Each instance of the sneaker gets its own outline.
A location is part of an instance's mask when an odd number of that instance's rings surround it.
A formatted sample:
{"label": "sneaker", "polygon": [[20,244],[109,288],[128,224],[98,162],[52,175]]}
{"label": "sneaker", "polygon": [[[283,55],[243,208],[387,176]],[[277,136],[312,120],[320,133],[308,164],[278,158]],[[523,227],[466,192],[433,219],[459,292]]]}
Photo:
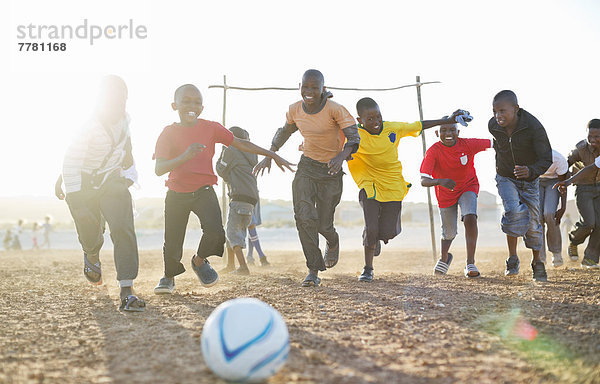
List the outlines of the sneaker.
{"label": "sneaker", "polygon": [[563,265],[564,264],[563,261],[562,255],[559,253],[553,255],[553,259],[552,263],[553,267],[557,268]]}
{"label": "sneaker", "polygon": [[377,241],[376,246],[374,251],[374,255],[375,257],[380,255],[381,253],[381,241]]}
{"label": "sneaker", "polygon": [[582,260],[581,265],[582,267],[590,269],[600,269],[600,265],[592,260],[584,257]]}
{"label": "sneaker", "polygon": [[191,262],[192,268],[201,282],[204,287],[210,287],[214,285],[218,282],[219,277],[217,272],[211,267],[207,259],[202,259],[202,262],[200,266],[196,266],[193,261],[196,256],[193,256]]}
{"label": "sneaker", "polygon": [[577,245],[571,244],[568,247],[568,254],[571,260],[573,261],[577,261],[578,259],[578,250]]}
{"label": "sneaker", "polygon": [[542,261],[538,261],[533,263],[532,264],[533,276],[533,280],[542,282],[546,282],[547,280],[547,274],[545,269],[545,265]]}
{"label": "sneaker", "polygon": [[252,265],[253,266],[255,265],[255,261],[254,258],[247,258],[246,261],[248,265]]}
{"label": "sneaker", "polygon": [[270,266],[270,264],[267,259],[266,256],[265,257],[261,257],[260,260],[261,267],[266,267]]}
{"label": "sneaker", "polygon": [[365,266],[363,269],[362,274],[358,277],[358,281],[361,282],[372,282],[373,280],[374,275],[373,272],[373,268],[370,268]]}
{"label": "sneaker", "polygon": [[157,285],[154,289],[154,293],[157,294],[172,294],[175,288],[175,283],[174,278],[162,277],[159,281]]}
{"label": "sneaker", "polygon": [[248,267],[246,266],[242,267],[240,267],[235,270],[234,274],[240,276],[246,276],[250,275],[250,271]]}
{"label": "sneaker", "polygon": [[517,275],[519,272],[519,266],[520,264],[519,259],[517,255],[511,255],[506,261],[506,267],[505,274],[506,276],[510,276]]}

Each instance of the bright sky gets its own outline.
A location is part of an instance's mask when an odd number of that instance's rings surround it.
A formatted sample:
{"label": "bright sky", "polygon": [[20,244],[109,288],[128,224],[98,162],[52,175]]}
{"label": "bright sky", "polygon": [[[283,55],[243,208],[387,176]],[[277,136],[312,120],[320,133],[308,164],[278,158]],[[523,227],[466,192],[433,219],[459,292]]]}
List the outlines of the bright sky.
{"label": "bright sky", "polygon": [[[61,169],[62,157],[73,132],[85,121],[92,108],[98,79],[109,72],[122,76],[130,87],[128,110],[132,119],[131,128],[141,187],[136,197],[165,195],[164,179],[154,176],[152,156],[155,142],[163,127],[178,119],[170,106],[174,89],[184,83],[195,83],[204,95],[204,118],[222,122],[223,91],[207,86],[222,83],[225,74],[229,85],[250,87],[271,86],[296,87],[305,69],[316,68],[324,72],[326,85],[346,87],[390,87],[413,83],[417,74],[424,81],[439,81],[443,83],[423,87],[424,119],[436,119],[460,107],[469,110],[476,119],[460,132],[463,137],[490,137],[487,128],[493,95],[504,88],[516,91],[521,106],[534,114],[545,126],[553,147],[565,155],[586,135],[585,126],[590,119],[600,117],[600,22],[600,1],[426,1],[410,2],[388,1],[177,1],[107,0],[102,2],[13,0],[0,6],[2,59],[0,63],[0,101],[3,127],[0,131],[0,161],[3,166],[0,196],[53,196],[53,183]],[[283,124],[288,105],[300,99],[299,91],[228,92],[226,126],[238,125],[250,131],[252,141],[267,148],[276,129]],[[30,39],[17,40],[17,25],[81,25],[86,18],[90,24],[105,26],[133,23],[147,27],[147,39],[100,39],[90,46],[87,40],[54,40],[46,38],[36,42],[67,42],[67,52],[19,52],[18,42],[35,42]],[[378,101],[385,121],[414,121],[419,119],[415,88],[382,93],[334,91],[334,98],[354,114],[358,98],[369,95]],[[406,201],[426,201],[426,192],[419,184],[419,168],[422,155],[420,138],[406,138],[399,143],[405,178],[414,184]],[[262,198],[291,200],[291,175],[276,170],[258,181]],[[482,189],[495,193],[493,149],[475,158]],[[280,153],[289,160],[297,162],[300,137],[297,132]],[[358,190],[348,174],[343,199],[356,200]],[[425,134],[429,146],[437,140],[432,129]]]}

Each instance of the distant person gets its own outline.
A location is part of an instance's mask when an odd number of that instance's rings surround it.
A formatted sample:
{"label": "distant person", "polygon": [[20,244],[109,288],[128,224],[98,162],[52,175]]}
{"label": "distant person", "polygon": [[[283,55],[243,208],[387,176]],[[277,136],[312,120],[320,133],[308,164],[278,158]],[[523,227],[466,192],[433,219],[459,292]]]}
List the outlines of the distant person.
{"label": "distant person", "polygon": [[[323,75],[319,70],[310,69],[303,73],[300,92],[302,100],[290,105],[286,117],[285,125],[277,130],[272,141],[271,150],[276,151],[280,149],[294,132],[299,131],[303,138],[302,154],[292,186],[294,213],[297,231],[306,261],[308,273],[302,283],[302,287],[311,287],[320,285],[319,272],[335,266],[339,259],[340,245],[339,236],[334,227],[334,218],[335,210],[340,201],[343,187],[341,165],[358,149],[359,137],[354,119],[345,107],[331,100],[332,94],[325,89]],[[265,169],[270,170],[270,159],[266,158],[256,166],[256,172],[263,173]],[[326,247],[323,255],[319,246],[319,234],[326,238]]]}
{"label": "distant person", "polygon": [[[575,200],[579,214],[579,218],[571,229],[569,235],[568,255],[572,261],[577,261],[579,257],[578,252],[578,245],[584,243],[589,236],[588,244],[585,249],[582,263],[589,263],[589,260],[597,260],[596,256],[600,251],[600,222],[596,221],[600,214],[600,172],[596,172],[592,170],[576,177],[572,183],[576,185],[575,192]],[[576,173],[585,167],[592,165],[600,154],[600,119],[591,119],[587,126],[587,140],[581,140],[569,154],[567,159],[569,166],[572,166],[572,174]]]}
{"label": "distant person", "polygon": [[14,250],[21,250],[22,248],[20,236],[22,235],[23,230],[23,226],[24,220],[20,219],[19,219],[16,226],[14,227],[13,232],[11,248]]}
{"label": "distant person", "polygon": [[365,264],[358,281],[365,282],[372,282],[374,275],[373,258],[381,252],[381,241],[386,243],[401,232],[401,217],[402,201],[407,193],[410,185],[404,179],[402,173],[402,165],[398,157],[398,145],[401,138],[409,136],[417,137],[426,129],[442,124],[453,123],[461,112],[457,111],[449,118],[435,120],[419,121],[411,123],[383,121],[378,104],[371,98],[366,97],[359,100],[356,105],[359,125],[360,144],[357,151],[348,162],[349,170],[360,191],[358,198],[363,211],[365,224],[363,235],[364,256]]}
{"label": "distant person", "polygon": [[11,250],[12,242],[12,233],[10,229],[7,229],[5,235],[3,239],[3,245],[5,250],[7,251]]}
{"label": "distant person", "polygon": [[[562,250],[562,240],[560,228],[560,222],[566,210],[566,206],[567,198],[566,193],[559,193],[558,189],[552,187],[559,181],[566,180],[568,176],[568,166],[566,158],[557,151],[552,149],[552,164],[544,174],[540,175],[539,180],[540,208],[541,212],[542,234],[542,247],[540,250],[540,259],[546,264],[546,247],[552,254],[552,264],[555,268],[563,265]],[[558,206],[560,199],[560,209]]]}
{"label": "distant person", "polygon": [[33,250],[37,250],[39,249],[38,238],[39,226],[37,222],[34,222],[32,226],[32,248]]}
{"label": "distant person", "polygon": [[[46,247],[49,249],[51,248],[50,235],[50,234],[53,230],[53,227],[51,223],[51,218],[48,214],[44,219],[44,224],[42,224],[43,236],[43,241],[41,245],[41,247]],[[62,180],[61,178],[61,182],[62,184]]]}
{"label": "distant person", "polygon": [[[252,172],[258,161],[257,154],[243,152],[232,146],[223,148],[219,159],[216,165],[217,172],[227,184],[229,200],[228,218],[226,223],[227,265],[223,272],[229,272],[235,270],[235,259],[236,257],[240,266],[235,272],[241,275],[249,275],[250,272],[243,254],[246,243],[246,236],[247,230],[252,220],[252,215],[259,198],[256,176]],[[248,132],[240,127],[231,127],[230,130],[237,139],[250,140]]]}
{"label": "distant person", "polygon": [[190,212],[194,212],[200,221],[202,229],[202,237],[196,253],[192,258],[191,265],[203,286],[210,287],[218,282],[218,274],[210,265],[207,258],[211,256],[223,256],[225,237],[218,200],[212,186],[218,182],[213,170],[212,163],[216,143],[232,146],[244,152],[258,154],[272,157],[281,169],[287,168],[291,170],[291,164],[273,152],[264,149],[248,141],[234,137],[233,133],[218,123],[198,118],[203,110],[203,98],[198,88],[190,84],[181,85],[175,92],[172,109],[178,112],[180,122],[172,124],[164,128],[157,141],[154,154],[156,175],[161,176],[168,172],[169,176],[165,183],[168,188],[165,201],[165,235],[163,251],[164,265],[164,275],[153,291],[157,294],[171,294],[175,287],[174,277],[184,272],[185,268],[181,262],[185,234]]}
{"label": "distant person", "polygon": [[125,172],[134,165],[131,149],[131,141],[129,127],[129,117],[126,111],[128,92],[125,82],[119,77],[113,75],[103,78],[96,108],[92,117],[77,134],[65,154],[62,176],[64,181],[66,196],[61,187],[61,177],[56,181],[55,194],[60,199],[65,198],[76,226],[78,237],[84,252],[84,275],[93,284],[102,284],[102,273],[99,253],[104,241],[104,218],[109,226],[114,247],[114,257],[120,291],[120,310],[140,312],[145,310],[145,302],[137,297],[133,291],[133,283],[138,274],[139,266],[137,240],[134,226],[132,200],[128,187],[134,182],[124,177]]}
{"label": "distant person", "polygon": [[478,153],[492,147],[492,140],[488,139],[466,138],[459,138],[459,131],[455,124],[442,124],[436,134],[441,139],[427,150],[420,168],[422,186],[430,187],[434,185],[441,219],[441,256],[434,268],[434,274],[446,274],[453,258],[452,254],[448,252],[453,241],[457,234],[458,209],[460,208],[461,220],[464,224],[467,255],[466,265],[464,269],[465,276],[470,278],[479,277],[480,273],[475,264],[475,254],[478,236],[477,211],[477,199],[479,191],[479,184],[474,165],[474,157]]}
{"label": "distant person", "polygon": [[250,265],[254,265],[255,261],[254,260],[253,253],[254,249],[256,249],[261,266],[265,267],[270,265],[265,254],[262,249],[256,227],[262,224],[261,212],[260,203],[260,196],[254,208],[250,225],[248,227],[248,244],[247,263]]}
{"label": "distant person", "polygon": [[489,120],[488,129],[494,137],[494,147],[496,154],[496,181],[498,190],[504,209],[501,225],[502,230],[506,235],[509,256],[506,261],[505,275],[510,276],[519,274],[519,258],[517,254],[517,245],[518,237],[522,236],[526,247],[532,250],[532,261],[533,279],[537,281],[548,281],[544,263],[540,258],[540,250],[542,246],[542,227],[540,218],[539,177],[552,165],[552,150],[544,127],[533,115],[519,107],[516,94],[508,89],[495,94],[493,101],[493,117]]}

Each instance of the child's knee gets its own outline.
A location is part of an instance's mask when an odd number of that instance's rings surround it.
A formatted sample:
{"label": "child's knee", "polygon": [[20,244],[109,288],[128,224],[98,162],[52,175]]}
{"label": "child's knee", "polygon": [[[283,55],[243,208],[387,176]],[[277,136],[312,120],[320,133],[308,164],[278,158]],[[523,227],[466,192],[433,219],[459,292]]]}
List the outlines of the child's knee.
{"label": "child's knee", "polygon": [[465,226],[476,226],[477,224],[477,215],[475,214],[468,214],[463,217],[463,221]]}

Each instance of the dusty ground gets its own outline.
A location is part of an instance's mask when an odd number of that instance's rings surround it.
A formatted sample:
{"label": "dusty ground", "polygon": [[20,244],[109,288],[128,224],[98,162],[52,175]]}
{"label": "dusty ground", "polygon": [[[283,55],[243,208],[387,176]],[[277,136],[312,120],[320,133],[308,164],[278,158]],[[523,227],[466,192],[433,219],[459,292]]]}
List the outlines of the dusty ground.
{"label": "dusty ground", "polygon": [[[118,293],[112,256],[108,251],[102,255],[105,286],[92,288],[83,278],[80,252],[70,251],[0,253],[0,383],[210,383],[221,382],[212,375],[202,359],[200,337],[204,321],[214,308],[223,301],[240,296],[253,296],[272,304],[286,318],[291,338],[291,350],[287,365],[268,383],[452,383],[456,382],[555,383],[600,383],[600,271],[583,270],[574,262],[561,269],[549,268],[550,283],[540,284],[531,282],[527,252],[522,252],[521,274],[515,278],[504,278],[503,270],[504,249],[478,249],[478,265],[484,276],[477,280],[468,280],[462,276],[464,252],[458,251],[448,276],[441,278],[430,275],[433,262],[430,250],[385,250],[375,263],[376,282],[358,284],[356,278],[362,266],[360,252],[343,252],[339,265],[323,274],[322,287],[308,289],[299,287],[305,273],[301,252],[270,252],[270,269],[253,268],[251,278],[222,275],[219,284],[209,289],[202,288],[190,270],[177,279],[177,294],[167,297],[153,295],[152,290],[162,272],[162,259],[159,251],[142,253],[137,293],[149,303],[146,313],[124,314],[117,311]],[[536,340],[530,341],[515,336],[518,323],[528,322],[539,331]],[[212,263],[220,269],[220,260]]]}

